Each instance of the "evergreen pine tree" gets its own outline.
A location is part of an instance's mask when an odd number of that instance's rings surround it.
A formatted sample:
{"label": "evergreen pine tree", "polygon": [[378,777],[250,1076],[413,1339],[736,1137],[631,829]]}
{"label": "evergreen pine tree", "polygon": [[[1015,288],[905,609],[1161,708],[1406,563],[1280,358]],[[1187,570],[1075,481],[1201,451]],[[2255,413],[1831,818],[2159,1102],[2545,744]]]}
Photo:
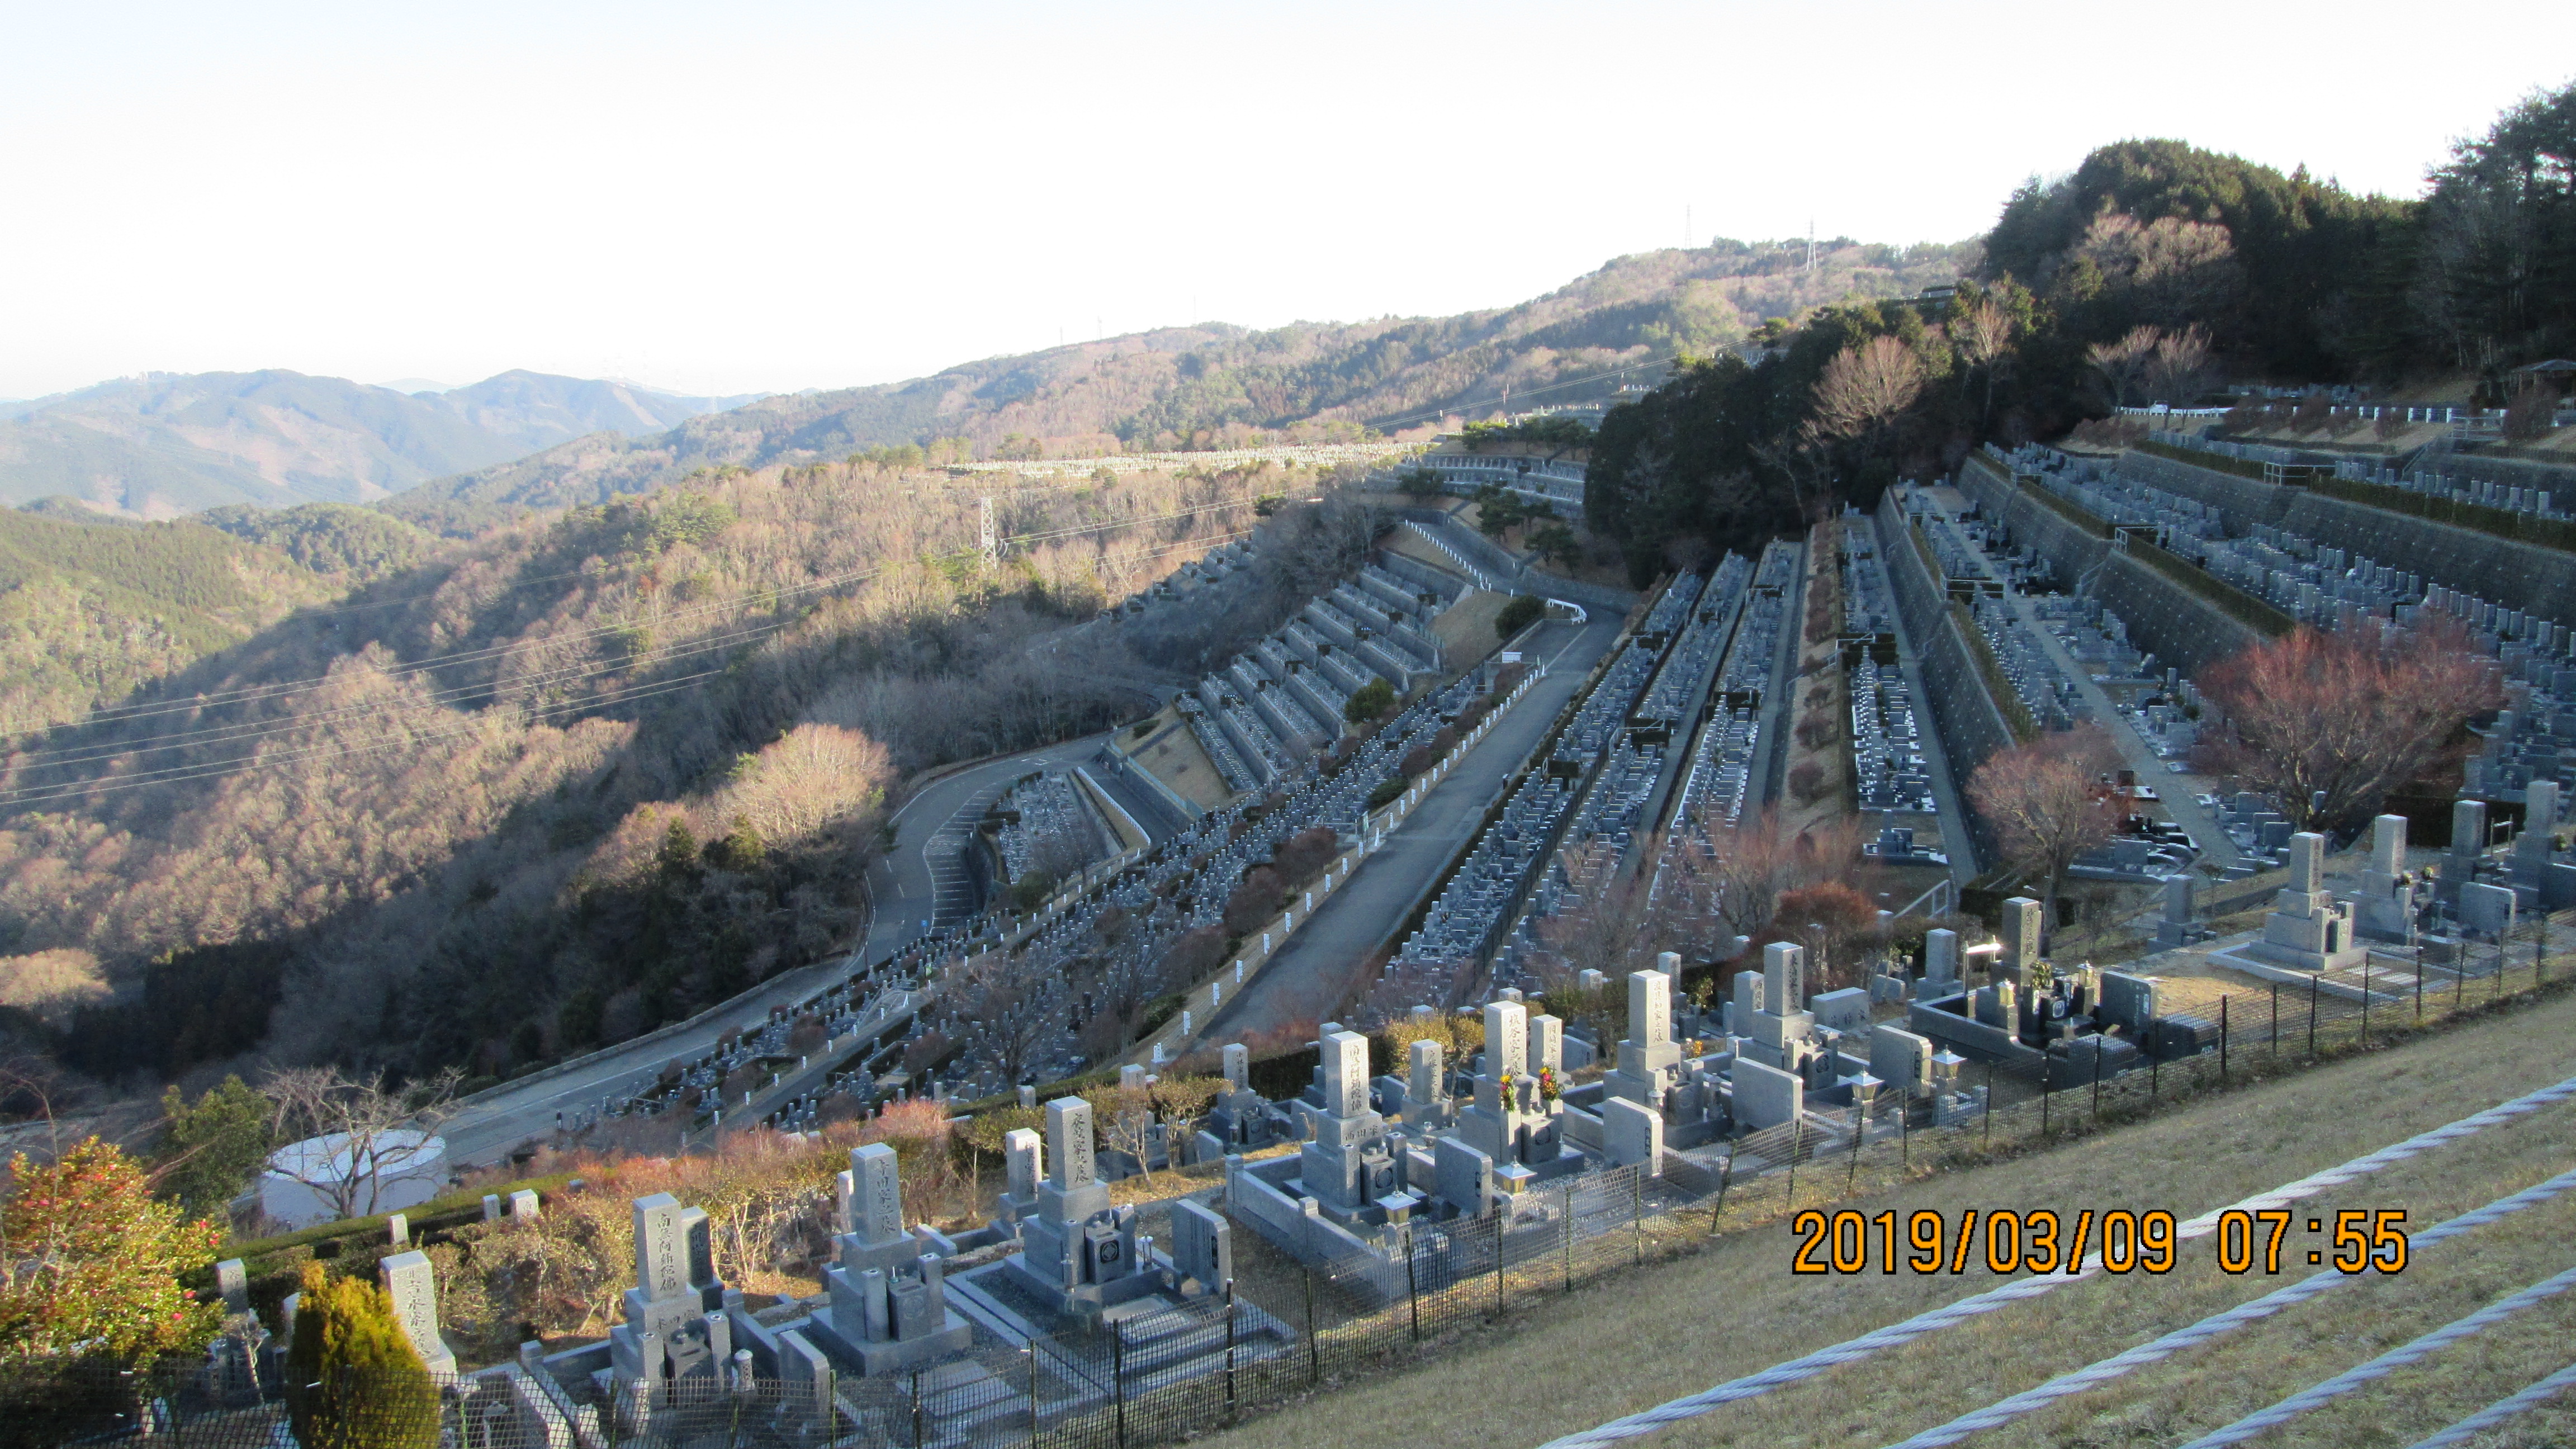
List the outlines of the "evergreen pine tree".
{"label": "evergreen pine tree", "polygon": [[306,1264],[288,1361],[290,1414],[296,1440],[305,1449],[433,1449],[440,1441],[439,1392],[426,1366],[396,1320],[391,1299],[379,1286],[354,1278],[331,1279],[318,1263]]}

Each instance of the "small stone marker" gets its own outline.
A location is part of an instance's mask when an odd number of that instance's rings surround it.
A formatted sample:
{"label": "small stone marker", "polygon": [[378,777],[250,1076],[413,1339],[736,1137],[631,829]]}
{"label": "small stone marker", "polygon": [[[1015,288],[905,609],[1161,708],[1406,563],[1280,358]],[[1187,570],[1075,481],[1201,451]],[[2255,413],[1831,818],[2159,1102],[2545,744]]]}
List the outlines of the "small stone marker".
{"label": "small stone marker", "polygon": [[637,1257],[636,1283],[646,1301],[660,1301],[688,1292],[688,1264],[682,1206],[668,1193],[639,1198],[633,1203],[634,1233]]}
{"label": "small stone marker", "polygon": [[250,1313],[250,1304],[246,1265],[244,1261],[236,1258],[219,1261],[215,1266],[216,1287],[228,1317]]}
{"label": "small stone marker", "polygon": [[1527,1071],[1526,1008],[1518,1002],[1494,1001],[1484,1007],[1485,1045],[1483,1077],[1504,1082]]}
{"label": "small stone marker", "polygon": [[1174,1260],[1183,1277],[1193,1279],[1211,1291],[1219,1291],[1232,1277],[1230,1226],[1226,1218],[1194,1200],[1184,1198],[1175,1203],[1172,1210]]}
{"label": "small stone marker", "polygon": [[1248,1091],[1249,1067],[1249,1047],[1242,1043],[1230,1043],[1223,1047],[1221,1053],[1223,1075],[1230,1092]]}
{"label": "small stone marker", "polygon": [[407,1247],[410,1243],[407,1214],[398,1212],[388,1215],[388,1240],[391,1245],[397,1247]]}
{"label": "small stone marker", "polygon": [[1604,1149],[1615,1166],[1643,1165],[1648,1176],[1660,1176],[1663,1124],[1662,1115],[1621,1097],[1603,1101],[1601,1115]]}
{"label": "small stone marker", "polygon": [[1043,1172],[1043,1140],[1036,1130],[1021,1128],[1006,1133],[1004,1138],[1008,1191],[1013,1200],[1033,1201]]}
{"label": "small stone marker", "polygon": [[485,1194],[482,1199],[482,1219],[487,1222],[498,1221],[502,1215],[501,1198],[495,1194]]}
{"label": "small stone marker", "polygon": [[1563,1021],[1551,1014],[1543,1014],[1529,1019],[1529,1036],[1533,1070],[1563,1071]]}
{"label": "small stone marker", "polygon": [[423,1252],[411,1251],[380,1259],[380,1278],[404,1334],[433,1373],[454,1373],[456,1362],[439,1335],[433,1265]]}
{"label": "small stone marker", "polygon": [[2026,969],[2036,964],[2041,956],[2044,908],[2041,902],[2025,897],[2014,897],[2003,903],[2001,921],[2002,957],[1996,969],[2002,973],[2004,979],[2020,981]]}
{"label": "small stone marker", "polygon": [[509,1203],[509,1215],[514,1220],[524,1220],[532,1222],[541,1215],[539,1195],[532,1189],[521,1189],[511,1193]]}

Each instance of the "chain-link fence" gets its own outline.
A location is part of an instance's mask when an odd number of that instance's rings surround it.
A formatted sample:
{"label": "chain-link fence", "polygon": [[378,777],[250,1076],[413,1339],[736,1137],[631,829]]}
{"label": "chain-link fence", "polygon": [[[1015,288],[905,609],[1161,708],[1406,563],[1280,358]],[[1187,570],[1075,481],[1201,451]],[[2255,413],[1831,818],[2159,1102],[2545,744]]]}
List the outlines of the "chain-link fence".
{"label": "chain-link fence", "polygon": [[[1266,1304],[1229,1292],[1016,1343],[979,1332],[977,1351],[912,1372],[811,1383],[711,1375],[614,1395],[515,1367],[435,1384],[434,1395],[410,1398],[345,1382],[337,1401],[377,1405],[377,1419],[327,1446],[418,1446],[422,1449],[609,1449],[613,1446],[889,1446],[893,1449],[1114,1449],[1174,1442],[1430,1351],[1465,1327],[1522,1313],[1583,1283],[1806,1208],[2155,1111],[2162,1104],[2297,1069],[2537,992],[2576,974],[2576,962],[2547,960],[2552,944],[2576,945],[2565,921],[2540,917],[2445,964],[2390,954],[2308,983],[2238,987],[2192,1001],[2216,1017],[2207,1049],[2094,1079],[2060,1057],[2043,1066],[1972,1065],[1946,1105],[1886,1098],[1870,1109],[1812,1109],[1798,1121],[1660,1161],[1535,1182],[1480,1218],[1410,1223],[1384,1255],[1287,1268],[1265,1280]],[[23,1364],[0,1372],[0,1449],[146,1437],[179,1447],[280,1449],[295,1443],[290,1400],[275,1367],[221,1356],[135,1371],[100,1364]]]}

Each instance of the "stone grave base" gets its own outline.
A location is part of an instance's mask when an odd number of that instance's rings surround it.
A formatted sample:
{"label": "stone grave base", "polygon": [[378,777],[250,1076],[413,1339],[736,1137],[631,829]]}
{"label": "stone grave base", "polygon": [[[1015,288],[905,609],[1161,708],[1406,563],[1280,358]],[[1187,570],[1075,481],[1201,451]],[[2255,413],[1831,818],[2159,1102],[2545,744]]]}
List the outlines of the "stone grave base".
{"label": "stone grave base", "polygon": [[843,1364],[856,1363],[863,1378],[906,1371],[965,1353],[972,1346],[973,1325],[952,1306],[946,1311],[944,1328],[912,1339],[877,1343],[855,1342],[842,1336],[820,1311],[800,1325],[804,1337]]}

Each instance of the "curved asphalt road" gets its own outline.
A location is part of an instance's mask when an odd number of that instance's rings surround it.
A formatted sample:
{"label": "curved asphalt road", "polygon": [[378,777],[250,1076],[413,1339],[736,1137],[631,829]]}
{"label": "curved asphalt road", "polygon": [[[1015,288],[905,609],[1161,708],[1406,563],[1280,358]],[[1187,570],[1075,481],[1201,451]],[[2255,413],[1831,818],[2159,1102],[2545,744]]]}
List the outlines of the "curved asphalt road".
{"label": "curved asphalt road", "polygon": [[924,785],[895,812],[896,845],[868,874],[876,911],[868,936],[858,951],[771,977],[695,1024],[654,1032],[573,1068],[500,1088],[459,1114],[443,1130],[450,1161],[461,1167],[496,1161],[521,1142],[549,1134],[559,1122],[598,1106],[603,1098],[638,1092],[669,1060],[706,1053],[729,1027],[764,1022],[773,1006],[793,1006],[841,981],[861,965],[882,959],[921,933],[925,919],[948,925],[972,913],[975,904],[959,856],[973,823],[1010,782],[1036,769],[1081,763],[1096,753],[1109,735],[1099,734],[966,767]]}

